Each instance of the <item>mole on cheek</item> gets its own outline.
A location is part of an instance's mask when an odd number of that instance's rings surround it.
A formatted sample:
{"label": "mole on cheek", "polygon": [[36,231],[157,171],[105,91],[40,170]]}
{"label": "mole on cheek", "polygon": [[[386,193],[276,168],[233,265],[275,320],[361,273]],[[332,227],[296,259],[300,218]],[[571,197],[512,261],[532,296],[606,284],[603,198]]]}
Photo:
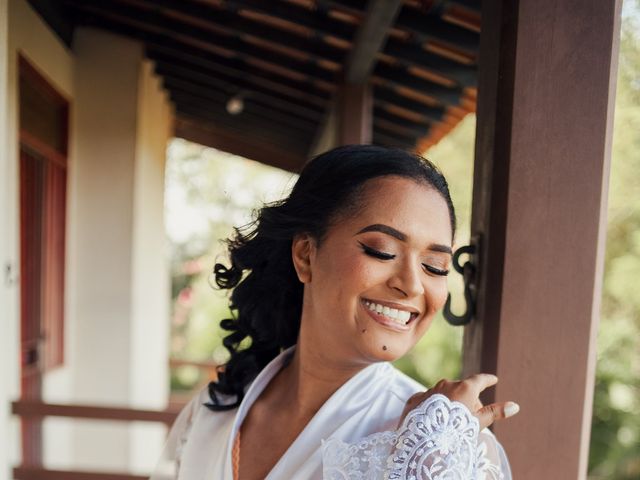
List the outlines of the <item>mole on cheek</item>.
{"label": "mole on cheek", "polygon": [[385,352],[387,350],[387,346],[385,345],[384,344],[382,348]]}
{"label": "mole on cheek", "polygon": [[362,333],[365,333],[366,331],[366,329],[364,329],[363,328]]}

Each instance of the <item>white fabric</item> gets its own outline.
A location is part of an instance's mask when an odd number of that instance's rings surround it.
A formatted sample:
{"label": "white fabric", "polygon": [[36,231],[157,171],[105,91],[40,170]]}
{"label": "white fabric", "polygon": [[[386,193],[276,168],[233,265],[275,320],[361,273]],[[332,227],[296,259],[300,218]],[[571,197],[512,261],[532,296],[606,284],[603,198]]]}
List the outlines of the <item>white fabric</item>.
{"label": "white fabric", "polygon": [[437,394],[430,397],[407,415],[401,426],[395,431],[378,432],[363,439],[354,444],[348,444],[336,438],[323,442],[323,479],[328,480],[419,480],[447,480],[451,479],[478,480],[496,480],[508,478],[508,465],[500,466],[501,458],[491,459],[488,455],[488,444],[498,445],[495,438],[486,432],[480,437],[479,422],[462,403],[450,401],[446,396]]}
{"label": "white fabric", "polygon": [[[266,480],[347,479],[408,479],[512,480],[504,451],[489,430],[477,431],[477,421],[464,406],[436,394],[409,414],[399,429],[395,430],[407,400],[415,393],[425,391],[424,387],[385,362],[368,366],[340,387],[319,410],[269,473]],[[230,411],[212,412],[203,405],[209,401],[207,390],[203,390],[181,412],[172,428],[160,463],[151,480],[232,480],[232,453],[233,441],[250,407],[293,352],[293,348],[284,352],[266,366],[249,387],[240,406]],[[439,469],[431,476],[411,476],[402,465],[413,465],[414,460],[422,465],[439,468],[449,461],[454,462],[449,468],[458,475],[441,476]],[[349,461],[355,448],[362,463],[349,471]],[[424,457],[421,447],[410,449],[406,442],[428,446],[429,453]],[[397,458],[396,469],[387,469],[387,462]],[[456,473],[471,471],[469,476]],[[365,468],[373,468],[374,476]]]}

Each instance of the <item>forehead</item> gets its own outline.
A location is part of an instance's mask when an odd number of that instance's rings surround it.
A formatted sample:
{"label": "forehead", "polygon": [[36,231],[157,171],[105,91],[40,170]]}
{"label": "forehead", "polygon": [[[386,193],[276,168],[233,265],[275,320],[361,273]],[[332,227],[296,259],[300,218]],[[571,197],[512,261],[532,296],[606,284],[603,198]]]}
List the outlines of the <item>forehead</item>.
{"label": "forehead", "polygon": [[388,176],[373,179],[365,183],[357,201],[355,212],[344,224],[350,224],[353,229],[362,228],[371,224],[379,223],[391,226],[405,233],[411,238],[448,243],[452,242],[451,220],[447,204],[441,194],[434,187],[407,178],[395,176]]}

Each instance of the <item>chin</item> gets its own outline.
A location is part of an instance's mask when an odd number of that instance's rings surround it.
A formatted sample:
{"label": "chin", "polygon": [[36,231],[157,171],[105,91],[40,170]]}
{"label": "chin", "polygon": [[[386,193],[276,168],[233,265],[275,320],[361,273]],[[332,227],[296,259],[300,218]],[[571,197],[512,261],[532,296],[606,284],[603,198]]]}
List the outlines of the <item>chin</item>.
{"label": "chin", "polygon": [[393,362],[399,359],[408,353],[414,345],[408,345],[404,342],[399,341],[397,339],[372,338],[367,343],[364,354],[372,362]]}

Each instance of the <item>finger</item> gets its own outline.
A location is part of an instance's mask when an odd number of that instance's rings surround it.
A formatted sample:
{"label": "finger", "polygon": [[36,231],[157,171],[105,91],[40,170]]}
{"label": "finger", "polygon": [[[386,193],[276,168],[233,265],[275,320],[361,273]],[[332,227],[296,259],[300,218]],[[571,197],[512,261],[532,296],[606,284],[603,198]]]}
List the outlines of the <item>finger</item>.
{"label": "finger", "polygon": [[483,391],[487,388],[494,385],[498,382],[498,377],[492,374],[482,373],[478,373],[467,378],[464,382],[466,383],[478,394]]}
{"label": "finger", "polygon": [[488,427],[495,421],[513,416],[519,412],[520,408],[518,404],[514,402],[504,402],[502,403],[495,403],[485,406],[476,412],[475,415],[478,419],[480,424],[480,429]]}

